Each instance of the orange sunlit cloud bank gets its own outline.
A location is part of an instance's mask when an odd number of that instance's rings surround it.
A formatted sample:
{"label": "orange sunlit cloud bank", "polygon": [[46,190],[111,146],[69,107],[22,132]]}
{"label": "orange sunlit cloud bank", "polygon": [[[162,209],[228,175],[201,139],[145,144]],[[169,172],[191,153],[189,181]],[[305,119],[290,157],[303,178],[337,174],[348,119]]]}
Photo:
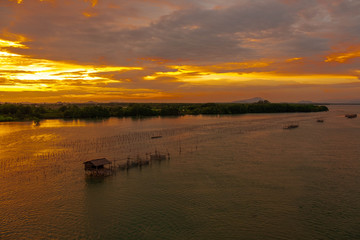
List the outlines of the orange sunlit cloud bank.
{"label": "orange sunlit cloud bank", "polygon": [[[141,70],[141,67],[122,67],[100,66],[91,66],[83,65],[52,61],[44,59],[37,59],[22,55],[12,53],[6,50],[0,50],[0,61],[1,63],[0,70],[2,74],[3,82],[7,81],[12,82],[10,81],[16,82],[20,85],[24,85],[28,82],[34,81],[35,85],[37,82],[42,83],[43,81],[56,80],[59,85],[62,81],[78,80],[83,82],[87,81],[86,83],[91,85],[100,82],[106,84],[112,82],[112,79],[101,77],[96,74],[99,74],[109,72],[120,72],[134,70]],[[19,43],[2,40],[0,40],[0,46],[8,46],[25,48],[25,46]],[[35,90],[34,86],[30,85],[28,90]],[[16,87],[16,85],[10,86],[8,88]]]}
{"label": "orange sunlit cloud bank", "polygon": [[[173,71],[163,72],[157,72],[152,75],[144,77],[147,80],[154,80],[165,77],[172,77],[177,79],[178,81],[191,83],[199,85],[199,84],[210,85],[229,85],[244,84],[257,86],[265,84],[270,86],[275,85],[302,84],[339,84],[357,81],[358,77],[357,76],[336,74],[305,74],[293,73],[293,74],[277,72],[269,71],[268,73],[265,68],[264,71],[254,70],[251,71],[252,68],[259,67],[265,67],[270,66],[270,63],[260,63],[228,63],[215,66],[168,66]],[[237,72],[237,67],[240,68]]]}
{"label": "orange sunlit cloud bank", "polygon": [[335,62],[344,63],[352,59],[360,58],[360,47],[356,47],[358,48],[351,48],[346,52],[341,53],[337,53],[331,54],[331,55],[327,57],[326,62]]}
{"label": "orange sunlit cloud bank", "polygon": [[358,1],[341,0],[337,1],[295,1],[273,0],[262,1],[234,0],[225,1],[217,0],[206,1],[184,0],[175,1],[169,0],[153,1],[143,0],[129,1],[107,0],[2,0],[0,6],[0,102],[55,102],[59,101],[76,102],[99,101],[164,102],[214,102],[232,101],[260,96],[271,101],[347,101],[360,100],[359,94],[360,90],[360,29],[358,25],[358,14],[360,7]]}
{"label": "orange sunlit cloud bank", "polygon": [[[143,70],[143,67],[128,67],[98,66],[82,65],[71,63],[32,58],[28,56],[13,53],[7,49],[8,47],[26,49],[27,47],[19,42],[0,39],[0,91],[5,92],[30,92],[34,95],[32,99],[36,99],[36,92],[62,92],[68,97],[82,101],[86,100],[87,98],[95,100],[113,100],[110,98],[116,98],[117,93],[121,98],[127,99],[136,98],[140,96],[144,98],[150,98],[164,95],[160,92],[155,92],[150,89],[127,89],[119,87],[114,88],[106,86],[112,83],[121,83],[120,79],[112,79],[113,74],[131,71]],[[29,99],[29,95],[25,94],[26,99]],[[66,92],[76,92],[71,95]],[[58,95],[58,101],[62,97]],[[49,99],[55,99],[50,96]]]}

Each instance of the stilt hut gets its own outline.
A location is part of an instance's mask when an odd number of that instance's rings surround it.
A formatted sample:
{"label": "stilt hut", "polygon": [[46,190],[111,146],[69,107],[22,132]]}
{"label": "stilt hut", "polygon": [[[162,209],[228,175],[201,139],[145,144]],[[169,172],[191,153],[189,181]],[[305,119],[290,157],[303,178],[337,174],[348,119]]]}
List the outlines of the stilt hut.
{"label": "stilt hut", "polygon": [[99,159],[95,159],[88,161],[84,162],[84,168],[86,172],[90,175],[99,176],[106,176],[111,174],[111,169],[104,167],[112,164],[110,163],[112,162],[105,158],[101,158]]}
{"label": "stilt hut", "polygon": [[150,154],[150,160],[153,161],[159,161],[166,160],[166,155],[164,154],[160,154],[159,152],[155,151],[155,154]]}

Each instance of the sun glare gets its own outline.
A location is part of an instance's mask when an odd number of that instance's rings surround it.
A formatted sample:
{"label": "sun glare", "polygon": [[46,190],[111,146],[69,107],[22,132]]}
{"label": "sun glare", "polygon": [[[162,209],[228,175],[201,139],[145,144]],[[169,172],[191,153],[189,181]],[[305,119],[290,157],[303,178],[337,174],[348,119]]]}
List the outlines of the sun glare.
{"label": "sun glare", "polygon": [[68,81],[77,81],[79,85],[86,83],[87,86],[102,84],[108,84],[112,82],[119,82],[119,80],[114,80],[106,76],[111,76],[111,73],[116,73],[134,70],[141,70],[141,67],[102,66],[85,65],[41,59],[33,58],[29,56],[12,53],[7,49],[14,48],[28,48],[19,42],[0,39],[0,72],[2,80],[0,84],[1,91],[47,91],[51,88],[52,92],[58,89],[73,89],[74,87]]}
{"label": "sun glare", "polygon": [[16,48],[21,48],[26,49],[27,47],[19,42],[17,41],[12,41],[1,39],[0,40],[0,49],[3,48],[7,48],[11,47]]}

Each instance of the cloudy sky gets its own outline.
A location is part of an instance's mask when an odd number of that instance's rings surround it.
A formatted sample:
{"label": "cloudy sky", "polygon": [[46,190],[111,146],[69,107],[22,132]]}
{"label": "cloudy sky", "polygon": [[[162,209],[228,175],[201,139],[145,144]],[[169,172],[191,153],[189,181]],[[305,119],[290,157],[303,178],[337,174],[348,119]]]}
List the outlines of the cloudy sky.
{"label": "cloudy sky", "polygon": [[316,101],[360,99],[360,0],[139,0],[0,0],[0,102],[84,102],[88,101],[155,102],[222,102],[257,97],[261,97],[274,102],[310,100]]}

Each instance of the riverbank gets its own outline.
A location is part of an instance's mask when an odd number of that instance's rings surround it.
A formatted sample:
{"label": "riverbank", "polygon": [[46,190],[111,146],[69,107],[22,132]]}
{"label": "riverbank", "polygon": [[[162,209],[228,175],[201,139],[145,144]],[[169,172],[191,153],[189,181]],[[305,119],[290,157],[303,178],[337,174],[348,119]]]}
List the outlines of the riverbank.
{"label": "riverbank", "polygon": [[113,117],[135,117],[158,116],[172,116],[195,115],[206,114],[206,115],[260,113],[277,113],[300,112],[315,112],[328,111],[328,107],[309,104],[275,103],[270,103],[266,101],[261,101],[256,103],[207,103],[203,104],[199,103],[97,103],[75,104],[10,104],[6,103],[0,105],[0,122],[19,121],[37,121],[40,119],[97,119]]}

